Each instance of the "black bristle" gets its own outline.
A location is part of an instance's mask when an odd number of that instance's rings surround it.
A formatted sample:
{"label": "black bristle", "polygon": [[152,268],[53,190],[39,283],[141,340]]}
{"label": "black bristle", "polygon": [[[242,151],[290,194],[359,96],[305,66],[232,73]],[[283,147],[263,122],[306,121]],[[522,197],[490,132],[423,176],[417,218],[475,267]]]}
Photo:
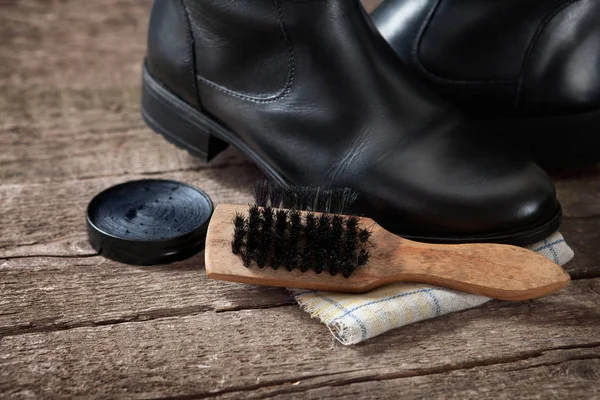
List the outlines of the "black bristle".
{"label": "black bristle", "polygon": [[300,212],[297,210],[291,210],[289,216],[290,223],[289,234],[286,243],[286,267],[288,271],[291,271],[298,267],[299,261],[298,247],[300,236],[302,232],[302,221]]}
{"label": "black bristle", "polygon": [[330,205],[330,197],[331,191],[323,189],[315,189],[312,208],[315,212],[328,213],[331,207],[328,207],[328,202]]}
{"label": "black bristle", "polygon": [[370,230],[366,229],[361,229],[359,232],[359,239],[360,243],[364,244],[368,243],[369,240],[372,234],[372,233]]}
{"label": "black bristle", "polygon": [[327,269],[330,261],[329,258],[330,251],[329,247],[331,230],[331,216],[322,213],[318,219],[317,227],[317,231],[315,239],[316,244],[315,248],[316,248],[315,272],[319,274]]}
{"label": "black bristle", "polygon": [[327,191],[322,194],[320,202],[322,212],[329,213],[333,212],[332,211],[332,191]]}
{"label": "black bristle", "polygon": [[313,195],[314,189],[307,187],[302,187],[297,189],[297,193],[296,200],[295,209],[306,211],[311,210],[311,206],[313,201]]}
{"label": "black bristle", "polygon": [[340,272],[341,268],[341,262],[342,260],[340,256],[341,252],[342,242],[342,238],[344,231],[344,218],[340,215],[334,215],[331,220],[331,230],[329,242],[327,245],[330,250],[330,260],[329,271],[332,276],[336,275]]}
{"label": "black bristle", "polygon": [[357,253],[359,242],[358,236],[359,234],[358,221],[359,221],[357,217],[348,217],[345,222],[346,227],[343,240],[342,257],[342,263],[344,271],[344,276],[353,272],[357,261]]}
{"label": "black bristle", "polygon": [[266,266],[268,262],[268,259],[266,254],[259,251],[257,251],[256,254],[256,263],[259,269],[264,269]]}
{"label": "black bristle", "polygon": [[276,208],[295,209],[305,211],[309,211],[338,214],[345,214],[350,206],[357,200],[358,193],[352,189],[348,188],[325,189],[317,187],[287,186],[269,182],[263,181],[255,183],[255,191],[254,195],[256,204],[261,207],[269,206]]}
{"label": "black bristle", "polygon": [[342,275],[343,273],[344,278],[348,278],[354,273],[355,269],[354,267],[349,267],[345,269],[344,268]]}
{"label": "black bristle", "polygon": [[279,208],[281,206],[282,198],[282,186],[274,183],[269,185],[269,199],[271,207],[275,208]]}
{"label": "black bristle", "polygon": [[342,188],[340,189],[336,189],[332,191],[331,198],[332,206],[331,204],[332,213],[341,214],[346,214],[351,205],[356,201],[358,197],[358,193],[352,189],[348,188]]}
{"label": "black bristle", "polygon": [[317,211],[318,199],[319,193],[321,189],[317,188],[309,187],[305,187],[304,190],[305,204],[306,202],[305,209],[306,210],[313,211]]}
{"label": "black bristle", "polygon": [[249,268],[250,268],[252,261],[252,254],[246,250],[241,251],[241,255],[244,267]]}
{"label": "black bristle", "polygon": [[305,244],[302,256],[302,263],[300,267],[301,271],[304,272],[308,271],[313,264],[315,251],[317,231],[317,219],[314,213],[310,212],[306,214],[304,228]]}
{"label": "black bristle", "polygon": [[346,218],[346,226],[348,230],[351,230],[355,232],[358,237],[358,230],[357,232],[359,221],[358,217],[353,216]]}
{"label": "black bristle", "polygon": [[327,267],[327,262],[328,254],[326,249],[321,248],[317,250],[316,261],[314,268],[314,272],[317,274],[321,274]]}
{"label": "black bristle", "polygon": [[296,188],[292,187],[284,187],[282,190],[282,208],[289,209],[296,209],[297,199],[297,192]]}
{"label": "black bristle", "polygon": [[236,214],[233,221],[234,227],[234,235],[232,241],[232,253],[236,255],[240,254],[245,240],[247,231],[246,230],[246,226],[247,222],[245,217],[241,214]]}
{"label": "black bristle", "polygon": [[260,232],[260,238],[257,250],[256,251],[256,262],[259,268],[265,268],[271,259],[271,251],[273,244],[273,221],[274,215],[272,207],[265,207],[262,211],[261,227]]}
{"label": "black bristle", "polygon": [[272,226],[274,219],[274,211],[269,205],[268,207],[264,207],[262,211],[263,219],[263,230],[268,230],[266,229],[267,227],[269,231],[272,227]]}
{"label": "black bristle", "polygon": [[[254,261],[260,269],[269,266],[275,270],[283,266],[290,271],[299,268],[303,273],[311,269],[318,274],[327,271],[333,276],[340,274],[348,278],[356,269],[367,264],[370,255],[366,249],[372,233],[367,229],[360,229],[359,218],[342,216],[359,195],[351,189],[325,189],[316,187],[302,187],[284,186],[267,182],[258,182],[255,186],[255,204],[249,208],[248,218],[241,214],[234,216],[234,232],[231,244],[233,253],[241,256],[244,266],[249,268]],[[299,211],[308,211],[304,215]]]}
{"label": "black bristle", "polygon": [[271,263],[271,267],[276,271],[285,261],[285,246],[286,240],[287,218],[287,212],[283,210],[277,210],[275,217],[275,229],[273,237],[273,255]]}
{"label": "black bristle", "polygon": [[258,247],[260,238],[261,219],[261,215],[260,210],[257,205],[252,205],[249,210],[248,226],[247,231],[247,251],[253,256]]}
{"label": "black bristle", "polygon": [[255,183],[255,187],[254,198],[256,205],[260,207],[265,207],[268,205],[270,188],[270,184],[265,181],[260,181]]}
{"label": "black bristle", "polygon": [[369,257],[369,253],[364,249],[362,249],[359,254],[358,256],[358,260],[357,262],[358,266],[364,266],[368,263]]}

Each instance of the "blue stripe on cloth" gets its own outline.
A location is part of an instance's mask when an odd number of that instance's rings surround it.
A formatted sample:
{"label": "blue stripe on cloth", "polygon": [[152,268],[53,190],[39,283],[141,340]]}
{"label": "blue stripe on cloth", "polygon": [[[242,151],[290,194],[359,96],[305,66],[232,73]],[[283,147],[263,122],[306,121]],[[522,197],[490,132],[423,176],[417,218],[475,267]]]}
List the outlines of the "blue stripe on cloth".
{"label": "blue stripe on cloth", "polygon": [[440,316],[441,312],[441,307],[438,298],[430,291],[426,291],[425,294],[428,294],[426,295],[430,296],[434,303],[436,308],[436,313],[435,311],[436,316]]}
{"label": "blue stripe on cloth", "polygon": [[547,241],[549,240],[545,239],[543,242],[544,244],[544,248],[549,250],[551,252],[553,259],[554,262],[558,264],[559,262],[558,256],[555,249],[553,248],[554,244]]}
{"label": "blue stripe on cloth", "polygon": [[549,242],[546,240],[543,241],[544,245],[537,248],[533,249],[534,252],[539,252],[546,249],[549,249],[558,244],[565,243],[565,239],[561,239],[553,242]]}
{"label": "blue stripe on cloth", "polygon": [[378,300],[374,301],[368,302],[359,306],[357,306],[349,310],[345,310],[346,312],[342,315],[334,319],[332,322],[351,314],[361,308],[388,301],[403,297],[409,296],[415,294],[431,292],[434,289],[421,289],[415,291],[404,293],[383,299]]}
{"label": "blue stripe on cloth", "polygon": [[327,302],[331,304],[335,307],[345,312],[346,314],[344,315],[350,315],[356,322],[360,327],[361,329],[361,334],[362,340],[360,341],[365,341],[367,338],[367,329],[363,322],[356,316],[350,313],[348,313],[348,310],[340,304],[332,299],[331,299],[320,294],[316,293],[316,295]]}
{"label": "blue stripe on cloth", "polygon": [[549,248],[551,252],[555,263],[557,264],[561,263],[559,261],[558,253],[557,255],[556,250],[553,246]]}

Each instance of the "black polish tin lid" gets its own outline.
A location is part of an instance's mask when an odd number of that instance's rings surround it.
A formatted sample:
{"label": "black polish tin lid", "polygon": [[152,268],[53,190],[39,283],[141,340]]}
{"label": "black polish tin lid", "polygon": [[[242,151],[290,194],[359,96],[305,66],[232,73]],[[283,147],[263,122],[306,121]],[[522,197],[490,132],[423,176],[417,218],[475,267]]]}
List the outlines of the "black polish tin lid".
{"label": "black polish tin lid", "polygon": [[206,193],[189,185],[169,180],[148,179],[128,182],[112,187],[102,192],[92,199],[87,209],[87,226],[89,241],[92,247],[102,256],[122,263],[134,265],[151,265],[166,264],[191,257],[204,249],[207,229],[213,210],[212,201]]}

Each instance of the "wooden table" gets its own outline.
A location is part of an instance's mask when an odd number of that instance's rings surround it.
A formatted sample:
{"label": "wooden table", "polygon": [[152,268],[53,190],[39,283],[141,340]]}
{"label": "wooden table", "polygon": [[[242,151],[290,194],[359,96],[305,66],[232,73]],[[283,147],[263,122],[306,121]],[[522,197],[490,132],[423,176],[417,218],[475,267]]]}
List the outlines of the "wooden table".
{"label": "wooden table", "polygon": [[350,398],[354,397],[421,398],[600,398],[600,173],[595,170],[557,182],[566,215],[563,231],[578,256],[568,267],[575,280],[571,287],[557,295],[537,301],[515,303],[493,302],[481,308],[412,325],[350,348],[338,344],[324,326],[300,310],[286,291],[207,281],[203,273],[203,256],[169,266],[147,268],[126,266],[97,257],[86,242],[84,210],[92,195],[113,184],[142,177],[178,179],[206,189],[216,202],[248,202],[250,183],[261,174],[233,149],[206,166],[149,131],[139,117],[140,65],[145,49],[145,32],[150,1],[13,0],[0,2],[0,398],[50,398],[54,397],[187,399],[210,397]]}

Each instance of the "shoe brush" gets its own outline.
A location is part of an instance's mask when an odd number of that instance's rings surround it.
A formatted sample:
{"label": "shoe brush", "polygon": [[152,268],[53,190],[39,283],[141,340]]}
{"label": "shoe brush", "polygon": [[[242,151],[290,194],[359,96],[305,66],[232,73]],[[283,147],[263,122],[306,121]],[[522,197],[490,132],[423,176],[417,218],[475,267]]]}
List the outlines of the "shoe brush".
{"label": "shoe brush", "polygon": [[324,190],[316,188],[290,187],[260,182],[255,187],[255,204],[250,206],[232,205],[219,205],[215,210],[208,228],[205,257],[207,276],[212,279],[258,285],[354,293],[363,293],[388,284],[403,282],[421,282],[503,300],[529,300],[554,293],[569,285],[570,277],[561,267],[535,252],[520,247],[497,244],[455,244],[445,245],[416,242],[392,234],[368,218],[344,215],[344,211],[356,200],[357,194],[349,189]]}

